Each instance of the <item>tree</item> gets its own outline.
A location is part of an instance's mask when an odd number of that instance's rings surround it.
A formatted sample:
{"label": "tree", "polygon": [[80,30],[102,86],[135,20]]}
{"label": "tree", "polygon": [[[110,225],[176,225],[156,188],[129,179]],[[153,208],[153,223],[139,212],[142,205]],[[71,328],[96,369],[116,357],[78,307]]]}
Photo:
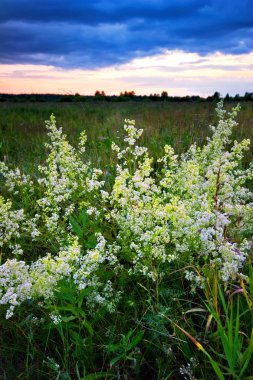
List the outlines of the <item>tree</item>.
{"label": "tree", "polygon": [[215,101],[219,101],[221,97],[220,93],[216,91],[213,95],[213,100]]}
{"label": "tree", "polygon": [[245,92],[244,99],[247,101],[252,101],[253,99],[253,93]]}
{"label": "tree", "polygon": [[101,92],[98,90],[97,89],[94,95],[96,97],[105,97],[106,96],[105,91],[102,90]]}
{"label": "tree", "polygon": [[94,95],[97,100],[104,100],[106,96],[106,95],[104,91],[98,91],[98,89],[95,93],[95,95]]}
{"label": "tree", "polygon": [[168,98],[168,92],[166,91],[162,91],[161,96],[162,99],[164,99]]}
{"label": "tree", "polygon": [[210,102],[214,101],[217,102],[219,101],[221,97],[220,93],[216,91],[212,96],[209,96],[205,99],[208,101],[212,101]]}

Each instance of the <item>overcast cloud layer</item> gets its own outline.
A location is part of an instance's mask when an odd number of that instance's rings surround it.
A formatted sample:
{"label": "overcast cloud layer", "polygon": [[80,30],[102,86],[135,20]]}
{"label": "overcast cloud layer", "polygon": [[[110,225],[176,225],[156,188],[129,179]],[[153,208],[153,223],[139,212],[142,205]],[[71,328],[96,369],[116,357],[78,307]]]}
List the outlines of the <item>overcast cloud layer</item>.
{"label": "overcast cloud layer", "polygon": [[23,63],[52,65],[65,68],[96,68],[125,63],[134,58],[149,56],[167,50],[179,49],[189,52],[195,52],[201,55],[218,51],[228,54],[238,54],[247,53],[253,50],[253,0],[124,0],[25,0],[0,0],[0,63],[5,64]]}

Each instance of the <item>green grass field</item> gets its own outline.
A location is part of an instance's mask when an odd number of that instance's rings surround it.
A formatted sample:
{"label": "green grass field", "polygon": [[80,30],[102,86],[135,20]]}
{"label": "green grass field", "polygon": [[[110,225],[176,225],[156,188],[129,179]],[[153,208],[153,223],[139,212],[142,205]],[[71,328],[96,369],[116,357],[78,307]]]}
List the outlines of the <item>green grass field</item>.
{"label": "green grass field", "polygon": [[[194,141],[202,146],[210,132],[208,126],[216,121],[215,111],[215,103],[148,103],[144,102],[120,103],[113,104],[109,103],[87,103],[26,103],[22,104],[8,103],[0,103],[0,123],[1,159],[6,159],[16,164],[28,166],[43,159],[44,155],[44,143],[46,134],[45,123],[53,112],[56,117],[58,125],[62,126],[71,143],[75,144],[80,132],[85,129],[88,137],[87,150],[88,157],[96,164],[104,166],[110,164],[111,140],[116,141],[122,132],[124,119],[134,119],[138,128],[144,128],[144,133],[142,139],[142,143],[149,148],[152,155],[156,157],[160,155],[165,144],[172,145],[176,152],[184,152]],[[233,137],[240,140],[246,137],[253,141],[253,102],[246,102],[241,104],[242,108],[238,118],[238,127]],[[252,159],[252,153],[248,153],[246,161]]]}

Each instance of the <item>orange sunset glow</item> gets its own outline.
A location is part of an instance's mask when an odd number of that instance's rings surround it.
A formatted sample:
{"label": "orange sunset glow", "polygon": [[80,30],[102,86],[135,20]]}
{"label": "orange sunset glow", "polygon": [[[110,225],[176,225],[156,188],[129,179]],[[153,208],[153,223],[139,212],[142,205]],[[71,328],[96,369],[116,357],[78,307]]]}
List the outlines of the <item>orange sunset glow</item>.
{"label": "orange sunset glow", "polygon": [[161,91],[166,88],[169,94],[184,95],[197,93],[205,96],[217,90],[224,94],[228,92],[232,94],[236,92],[250,91],[253,83],[253,53],[236,55],[231,54],[215,53],[202,57],[196,53],[189,53],[179,50],[174,50],[143,58],[136,58],[125,64],[108,66],[104,68],[93,69],[71,69],[61,68],[50,65],[18,64],[0,65],[0,93],[49,93],[72,94],[77,92],[81,94],[93,94],[98,89],[102,89],[108,94],[115,94],[121,91],[134,89],[139,94],[147,94],[157,91]]}

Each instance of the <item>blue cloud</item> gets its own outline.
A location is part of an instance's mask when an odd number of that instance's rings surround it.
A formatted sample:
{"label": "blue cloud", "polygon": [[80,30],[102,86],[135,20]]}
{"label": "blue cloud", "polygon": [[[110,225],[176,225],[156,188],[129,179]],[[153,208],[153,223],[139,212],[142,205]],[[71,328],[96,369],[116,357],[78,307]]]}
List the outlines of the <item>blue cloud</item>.
{"label": "blue cloud", "polygon": [[235,0],[102,0],[76,0],[71,2],[67,0],[1,0],[0,25],[0,63],[27,63],[50,64],[62,67],[72,67],[93,68],[126,62],[130,59],[159,52],[165,49],[181,49],[192,52],[197,52],[204,55],[210,52],[217,51],[236,54],[241,53],[246,53],[253,50],[252,32],[253,28],[253,0],[245,0],[240,2]]}

